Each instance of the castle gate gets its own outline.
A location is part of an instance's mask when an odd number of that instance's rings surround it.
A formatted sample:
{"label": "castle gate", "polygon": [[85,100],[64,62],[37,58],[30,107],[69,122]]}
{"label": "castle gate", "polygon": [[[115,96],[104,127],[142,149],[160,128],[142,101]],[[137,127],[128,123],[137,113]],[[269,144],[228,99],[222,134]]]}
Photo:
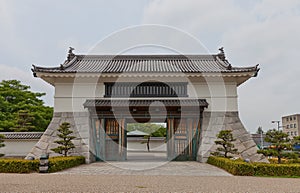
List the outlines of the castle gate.
{"label": "castle gate", "polygon": [[199,141],[201,133],[201,129],[202,113],[204,109],[208,105],[205,100],[197,99],[141,99],[137,100],[107,99],[99,99],[95,100],[87,100],[84,105],[85,107],[89,109],[90,115],[91,133],[90,142],[94,149],[94,155],[97,160],[107,161],[110,160],[117,160],[119,161],[127,159],[127,131],[126,127],[127,123],[132,123],[137,122],[141,123],[154,122],[164,122],[167,126],[167,135],[166,139],[167,147],[167,156],[168,160],[196,160],[197,152],[199,145]]}

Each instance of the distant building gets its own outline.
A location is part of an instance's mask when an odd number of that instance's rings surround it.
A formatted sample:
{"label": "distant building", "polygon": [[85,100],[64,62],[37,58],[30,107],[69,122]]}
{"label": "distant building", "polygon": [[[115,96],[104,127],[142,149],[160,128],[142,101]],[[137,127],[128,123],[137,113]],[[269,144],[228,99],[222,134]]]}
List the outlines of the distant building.
{"label": "distant building", "polygon": [[300,114],[292,114],[294,115],[283,116],[282,118],[282,122],[283,132],[288,134],[290,138],[292,138],[299,135],[300,131],[299,129],[300,127]]}

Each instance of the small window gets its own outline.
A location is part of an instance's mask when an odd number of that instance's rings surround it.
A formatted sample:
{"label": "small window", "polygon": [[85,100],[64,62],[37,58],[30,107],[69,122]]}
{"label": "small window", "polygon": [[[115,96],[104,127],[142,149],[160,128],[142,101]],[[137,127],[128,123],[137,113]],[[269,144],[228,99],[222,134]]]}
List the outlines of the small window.
{"label": "small window", "polygon": [[297,132],[296,131],[294,132],[295,136],[297,136]]}
{"label": "small window", "polygon": [[297,128],[296,124],[294,124],[294,128]]}
{"label": "small window", "polygon": [[292,121],[292,117],[290,117],[290,121]]}
{"label": "small window", "polygon": [[289,125],[287,125],[286,128],[289,129]]}
{"label": "small window", "polygon": [[289,118],[287,116],[286,121],[289,121]]}
{"label": "small window", "polygon": [[293,132],[291,132],[291,136],[293,136]]}
{"label": "small window", "polygon": [[293,124],[290,124],[290,128],[293,128]]}
{"label": "small window", "polygon": [[294,120],[296,120],[296,117],[293,117]]}

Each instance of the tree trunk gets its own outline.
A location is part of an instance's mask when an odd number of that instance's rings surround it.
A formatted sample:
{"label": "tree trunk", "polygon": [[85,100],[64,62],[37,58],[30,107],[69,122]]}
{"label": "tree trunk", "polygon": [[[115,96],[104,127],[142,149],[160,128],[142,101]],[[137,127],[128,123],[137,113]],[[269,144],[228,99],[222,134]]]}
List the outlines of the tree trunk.
{"label": "tree trunk", "polygon": [[147,149],[149,153],[150,151],[150,135],[147,140]]}
{"label": "tree trunk", "polygon": [[282,163],[281,162],[281,155],[279,149],[278,151],[278,164]]}

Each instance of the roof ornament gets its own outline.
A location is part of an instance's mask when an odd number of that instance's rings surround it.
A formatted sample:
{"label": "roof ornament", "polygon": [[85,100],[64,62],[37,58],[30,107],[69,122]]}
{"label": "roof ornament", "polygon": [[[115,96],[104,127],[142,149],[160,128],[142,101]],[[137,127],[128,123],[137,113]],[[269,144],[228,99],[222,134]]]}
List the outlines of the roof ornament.
{"label": "roof ornament", "polygon": [[227,70],[232,70],[232,65],[227,61],[224,50],[224,47],[220,47],[222,48],[219,48],[219,52],[220,51],[217,56],[219,57],[217,58],[219,58],[223,61],[227,63],[228,63]]}
{"label": "roof ornament", "polygon": [[260,70],[259,65],[258,63],[255,67],[256,73],[255,72],[254,77],[257,77],[259,70]]}
{"label": "roof ornament", "polygon": [[36,77],[37,77],[36,74],[35,69],[36,71],[36,65],[34,64],[32,64],[33,69],[32,67],[31,70],[33,72],[33,76]]}
{"label": "roof ornament", "polygon": [[224,47],[223,47],[219,48],[220,53],[219,51],[218,56],[221,60],[225,61],[226,59],[224,49]]}
{"label": "roof ornament", "polygon": [[219,49],[220,53],[218,54],[225,54],[224,49],[224,47],[220,47]]}
{"label": "roof ornament", "polygon": [[74,55],[73,50],[76,50],[72,47],[69,47],[68,56],[67,57],[67,61],[69,62],[75,57],[75,53]]}

